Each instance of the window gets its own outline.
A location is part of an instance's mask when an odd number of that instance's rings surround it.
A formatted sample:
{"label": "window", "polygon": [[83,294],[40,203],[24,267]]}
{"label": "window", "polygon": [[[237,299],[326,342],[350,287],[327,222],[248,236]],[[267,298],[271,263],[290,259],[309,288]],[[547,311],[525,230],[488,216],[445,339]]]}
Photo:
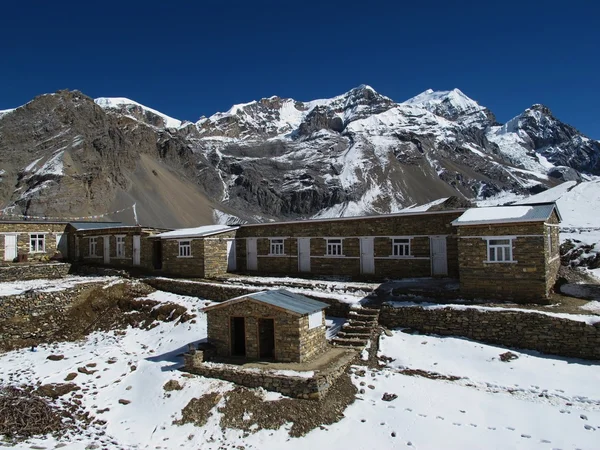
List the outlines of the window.
{"label": "window", "polygon": [[187,240],[188,241],[179,241],[179,257],[191,257],[191,241]]}
{"label": "window", "polygon": [[96,256],[97,254],[97,237],[92,237],[90,238],[89,239],[89,255],[92,256]]}
{"label": "window", "polygon": [[342,239],[327,239],[326,254],[326,256],[342,256]]}
{"label": "window", "polygon": [[410,238],[392,238],[392,256],[401,257],[406,256],[410,256]]}
{"label": "window", "polygon": [[270,255],[284,255],[284,239],[270,239]]}
{"label": "window", "polygon": [[322,318],[323,314],[322,310],[309,314],[308,318],[309,326],[308,328],[309,330],[314,328],[322,326]]}
{"label": "window", "polygon": [[512,239],[508,238],[503,239],[487,239],[488,255],[488,262],[513,262],[512,251]]}
{"label": "window", "polygon": [[125,236],[116,236],[116,257],[119,258],[123,258],[125,255]]}
{"label": "window", "polygon": [[45,235],[43,234],[30,234],[30,253],[41,253],[45,252]]}
{"label": "window", "polygon": [[555,242],[553,238],[553,234],[552,230],[549,230],[548,239],[548,245],[549,255],[552,256],[557,252],[557,250],[556,246],[554,242]]}

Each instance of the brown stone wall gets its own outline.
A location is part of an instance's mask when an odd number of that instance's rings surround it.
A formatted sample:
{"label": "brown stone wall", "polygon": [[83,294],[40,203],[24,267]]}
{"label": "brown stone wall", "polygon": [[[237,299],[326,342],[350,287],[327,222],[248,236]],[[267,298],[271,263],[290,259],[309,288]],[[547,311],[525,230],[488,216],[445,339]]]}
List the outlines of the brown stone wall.
{"label": "brown stone wall", "polygon": [[379,320],[380,324],[392,328],[406,327],[430,334],[461,336],[480,341],[505,346],[529,349],[556,355],[589,359],[600,359],[600,316],[597,324],[591,325],[581,322],[549,316],[540,313],[496,310],[492,311],[484,311],[473,308],[461,309],[446,308],[400,307],[396,308],[385,304],[380,311]]}
{"label": "brown stone wall", "polygon": [[[71,236],[73,251],[70,255],[73,261],[81,261],[104,265],[104,236],[108,236],[109,240],[109,249],[110,261],[108,266],[120,268],[133,267],[133,235],[140,235],[140,268],[152,269],[152,242],[147,239],[150,233],[141,229],[140,227],[114,227],[116,228],[92,230],[82,230],[78,231]],[[116,241],[116,235],[121,235],[125,237],[125,252],[123,257],[117,258]],[[90,237],[97,237],[97,245],[96,258],[89,255],[89,241]],[[76,247],[75,242],[77,238],[79,241],[79,259],[76,258],[75,251]]]}
{"label": "brown stone wall", "polygon": [[546,292],[551,292],[556,282],[561,262],[560,261],[560,229],[558,226],[559,221],[555,211],[544,226],[545,242],[544,249],[546,256],[545,276],[546,278]]}
{"label": "brown stone wall", "polygon": [[[506,225],[460,226],[458,233],[458,247],[460,270],[460,280],[461,294],[468,297],[493,298],[522,302],[536,302],[543,303],[547,302],[546,263],[544,247],[544,226],[542,222]],[[517,263],[487,263],[487,242],[478,236],[518,236],[531,235],[527,237],[517,237],[513,242],[513,258]]]}
{"label": "brown stone wall", "polygon": [[212,236],[205,239],[204,248],[204,278],[211,278],[221,276],[227,273],[228,260],[227,247],[227,242],[235,237],[235,231],[230,231],[232,232],[219,234],[218,236]]}
{"label": "brown stone wall", "polygon": [[309,330],[309,320],[307,315],[300,318],[300,361],[302,362],[310,360],[322,353],[326,350],[327,346],[326,333],[325,316],[321,311],[322,319],[322,325]]}
{"label": "brown stone wall", "polygon": [[162,241],[162,272],[166,274],[171,274],[177,276],[183,276],[197,278],[204,278],[204,253],[205,243],[204,239],[181,239],[191,241],[191,257],[179,257],[179,245],[178,240],[172,239],[166,239]]}
{"label": "brown stone wall", "polygon": [[[66,223],[28,222],[0,222],[0,233],[19,233],[17,237],[17,254],[27,254],[28,261],[46,260],[57,252],[56,243],[56,234],[65,232]],[[29,233],[41,233],[45,234],[45,251],[40,253],[30,253],[30,238]],[[0,235],[0,261],[4,261],[4,236]],[[62,255],[66,258],[68,255]]]}
{"label": "brown stone wall", "polygon": [[[258,265],[258,272],[268,274],[298,274],[297,237],[311,237],[311,274],[322,275],[360,276],[360,236],[375,236],[375,278],[431,276],[431,272],[429,235],[449,235],[448,244],[448,264],[449,276],[458,276],[458,247],[455,239],[456,227],[451,227],[451,222],[459,216],[461,212],[411,215],[391,215],[366,218],[315,221],[311,220],[293,222],[242,226],[236,233],[237,267],[240,272],[246,271],[246,237],[257,237]],[[416,258],[389,258],[392,252],[391,236],[415,236],[411,242],[411,254]],[[343,237],[343,257],[325,258],[326,239],[330,238]],[[284,237],[284,256],[269,256],[270,246],[269,238]]]}
{"label": "brown stone wall", "polygon": [[37,279],[53,279],[62,278],[68,275],[71,271],[71,264],[62,262],[51,262],[47,263],[36,263],[32,264],[22,263],[14,263],[4,267],[0,267],[0,282],[10,282]]}
{"label": "brown stone wall", "polygon": [[304,329],[298,316],[258,302],[248,300],[207,311],[208,337],[209,342],[215,346],[217,355],[227,357],[231,356],[230,337],[230,317],[245,317],[246,359],[259,359],[258,324],[258,318],[267,318],[274,319],[275,335],[275,360],[283,362],[300,362],[311,358],[323,350],[321,342],[316,335],[319,331],[325,340],[325,327],[320,327],[308,333],[308,321]]}

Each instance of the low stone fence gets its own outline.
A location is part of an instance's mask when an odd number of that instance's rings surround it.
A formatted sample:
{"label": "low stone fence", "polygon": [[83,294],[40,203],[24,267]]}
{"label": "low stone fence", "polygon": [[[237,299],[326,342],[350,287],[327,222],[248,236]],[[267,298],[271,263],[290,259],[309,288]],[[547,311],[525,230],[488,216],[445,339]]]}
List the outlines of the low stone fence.
{"label": "low stone fence", "polygon": [[492,344],[534,350],[549,354],[587,359],[600,360],[600,316],[594,324],[551,316],[540,313],[498,309],[488,310],[465,307],[454,308],[450,307],[404,306],[396,307],[385,303],[380,311],[379,322],[389,328],[410,328],[425,333],[460,336]]}
{"label": "low stone fence", "polygon": [[245,368],[229,364],[211,363],[196,361],[193,354],[185,354],[185,370],[191,373],[209,378],[215,378],[227,381],[250,388],[256,388],[261,387],[267,390],[277,392],[290,397],[317,400],[323,399],[332,385],[346,370],[356,356],[354,352],[350,352],[339,359],[337,363],[322,371],[315,371],[313,375],[308,377],[284,374],[285,371]]}
{"label": "low stone fence", "polygon": [[50,262],[48,263],[29,264],[27,263],[18,263],[0,267],[0,282],[6,282],[21,281],[35,279],[51,279],[62,278],[69,274],[71,267],[71,263],[54,263]]}

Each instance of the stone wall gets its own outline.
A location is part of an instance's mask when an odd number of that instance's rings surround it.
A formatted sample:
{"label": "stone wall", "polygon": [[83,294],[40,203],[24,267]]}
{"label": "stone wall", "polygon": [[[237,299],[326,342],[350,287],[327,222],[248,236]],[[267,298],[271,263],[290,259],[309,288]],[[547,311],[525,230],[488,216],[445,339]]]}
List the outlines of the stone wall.
{"label": "stone wall", "polygon": [[339,377],[345,373],[355,356],[354,352],[349,352],[334,365],[323,371],[318,371],[311,377],[290,376],[278,374],[271,371],[259,369],[245,369],[231,365],[196,362],[193,355],[185,354],[185,371],[209,378],[215,378],[228,381],[251,388],[261,387],[267,390],[277,392],[290,397],[318,400],[323,399]]}
{"label": "stone wall", "polygon": [[209,343],[214,346],[217,356],[226,357],[232,357],[230,321],[232,317],[243,317],[245,321],[245,358],[251,360],[260,360],[259,329],[259,319],[267,318],[274,320],[274,360],[280,362],[305,362],[323,351],[326,344],[324,318],[321,326],[308,331],[308,317],[304,317],[248,299],[234,304],[220,306],[206,311]]}
{"label": "stone wall", "polygon": [[264,288],[248,286],[239,286],[196,281],[187,281],[165,278],[144,278],[142,281],[158,290],[170,292],[180,295],[193,296],[218,302],[220,302],[251,293],[262,291]]}
{"label": "stone wall", "polygon": [[600,317],[594,325],[576,321],[549,316],[539,313],[496,310],[492,311],[484,311],[473,308],[455,309],[449,307],[430,309],[426,307],[396,307],[383,305],[379,317],[380,324],[390,328],[410,328],[425,333],[460,336],[492,344],[534,350],[549,354],[588,359],[600,359]]}
{"label": "stone wall", "polygon": [[[0,233],[7,234],[18,233],[17,238],[17,253],[27,255],[28,261],[33,261],[46,260],[54,255],[57,251],[57,244],[56,240],[57,234],[64,233],[66,225],[65,223],[37,222],[24,222],[0,222]],[[30,233],[39,233],[45,235],[44,244],[44,251],[34,253],[30,252]],[[0,260],[5,261],[5,240],[4,236],[0,236]],[[62,255],[66,258],[68,255]]]}
{"label": "stone wall", "polygon": [[67,263],[39,263],[35,264],[21,263],[15,263],[0,268],[0,282],[7,282],[28,280],[37,279],[52,279],[61,278],[69,274],[71,270],[71,264]]}
{"label": "stone wall", "polygon": [[[546,274],[546,262],[544,224],[538,221],[537,223],[480,225],[476,226],[459,226],[458,246],[460,269],[460,283],[461,295],[471,298],[491,298],[526,303],[534,302],[541,303],[547,303],[548,294]],[[502,263],[488,263],[487,242],[483,237],[518,236],[512,242],[514,262]]]}
{"label": "stone wall", "polygon": [[555,211],[544,226],[545,241],[545,245],[544,247],[546,263],[545,269],[546,285],[546,292],[550,293],[553,289],[557,279],[559,269],[561,264],[560,257],[560,229],[558,225],[559,221]]}
{"label": "stone wall", "polygon": [[228,265],[228,257],[227,248],[228,242],[232,240],[235,236],[235,231],[231,231],[231,232],[219,234],[218,236],[209,237],[205,238],[204,247],[204,278],[212,278],[224,275],[227,273]]}
{"label": "stone wall", "polygon": [[[90,284],[86,283],[67,290],[52,292],[44,292],[30,291],[17,295],[0,297],[0,341],[5,342],[24,339],[43,340],[51,337],[64,326],[61,317],[81,292],[89,288]],[[36,330],[27,325],[34,317],[47,315],[46,322],[39,324]]]}
{"label": "stone wall", "polygon": [[[376,278],[380,279],[387,278],[419,277],[431,275],[430,246],[429,236],[440,235],[447,235],[448,269],[448,277],[458,277],[458,251],[455,237],[457,230],[450,223],[462,213],[457,211],[419,214],[389,215],[351,219],[302,221],[241,226],[236,235],[237,269],[242,272],[247,272],[246,255],[246,239],[257,237],[257,273],[278,275],[279,274],[298,274],[298,237],[310,237],[311,269],[309,274]],[[361,274],[360,253],[360,237],[374,236],[375,275]],[[392,237],[411,236],[411,257],[401,258],[392,256]],[[338,238],[343,238],[343,257],[326,257],[326,238]],[[284,255],[270,255],[270,238],[284,238]]]}

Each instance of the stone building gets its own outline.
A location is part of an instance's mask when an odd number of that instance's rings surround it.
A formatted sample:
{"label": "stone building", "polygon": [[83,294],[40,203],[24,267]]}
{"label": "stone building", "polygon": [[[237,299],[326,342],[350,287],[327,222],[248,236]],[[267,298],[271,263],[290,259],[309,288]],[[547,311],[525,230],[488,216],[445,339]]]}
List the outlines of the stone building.
{"label": "stone building", "polygon": [[560,265],[559,242],[559,223],[561,219],[559,211],[554,203],[547,204],[491,207],[469,209],[452,223],[458,229],[458,256],[460,289],[462,296],[542,303],[547,299],[556,279]]}
{"label": "stone building", "polygon": [[224,225],[211,225],[192,228],[179,229],[158,234],[152,236],[154,268],[162,273],[174,276],[182,276],[196,278],[206,278],[217,277],[235,269],[231,263],[234,253],[233,244],[237,228]]}
{"label": "stone building", "polygon": [[16,221],[9,220],[5,221],[0,221],[0,235],[4,235],[0,238],[0,252],[2,255],[2,261],[7,262],[16,261],[19,257],[22,261],[25,257],[28,261],[39,261],[47,260],[53,257],[68,258],[68,251],[67,234],[65,234],[66,222],[34,221]]}
{"label": "stone building", "polygon": [[270,360],[280,362],[304,362],[312,359],[327,349],[324,310],[329,305],[285,290],[272,290],[251,294],[236,298],[205,308],[207,317],[208,341],[214,348],[216,356],[226,358],[233,357],[252,360]]}
{"label": "stone building", "polygon": [[457,210],[426,212],[410,212],[373,216],[310,220],[241,225],[236,234],[237,271],[275,275],[279,274],[292,275],[296,274],[346,276],[371,278],[375,279],[440,276],[458,277],[457,229],[450,224],[466,210]]}
{"label": "stone building", "polygon": [[131,268],[137,267],[148,270],[153,270],[153,242],[147,239],[162,230],[138,226],[130,226],[117,222],[72,222],[66,227],[69,235],[69,245],[71,249],[70,257],[72,261],[82,263],[114,267]]}

